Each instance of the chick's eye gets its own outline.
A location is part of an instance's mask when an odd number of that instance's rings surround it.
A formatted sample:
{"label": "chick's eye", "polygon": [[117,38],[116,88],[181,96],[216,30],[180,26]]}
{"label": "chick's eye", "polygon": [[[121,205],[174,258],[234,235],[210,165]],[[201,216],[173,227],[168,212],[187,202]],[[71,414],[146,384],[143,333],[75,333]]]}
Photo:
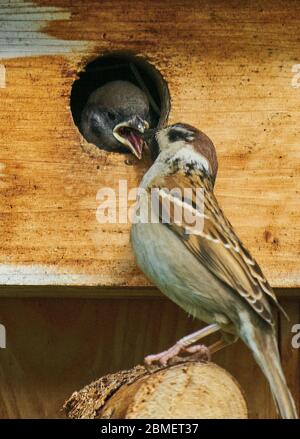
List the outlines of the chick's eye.
{"label": "chick's eye", "polygon": [[108,117],[112,120],[114,121],[116,119],[116,115],[112,112],[108,112]]}

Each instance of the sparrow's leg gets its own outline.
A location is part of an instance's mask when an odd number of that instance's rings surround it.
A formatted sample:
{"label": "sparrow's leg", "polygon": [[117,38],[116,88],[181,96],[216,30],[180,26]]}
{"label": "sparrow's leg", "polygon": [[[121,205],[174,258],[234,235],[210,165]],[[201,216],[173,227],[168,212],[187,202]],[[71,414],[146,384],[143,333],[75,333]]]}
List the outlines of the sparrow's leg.
{"label": "sparrow's leg", "polygon": [[190,346],[194,343],[205,337],[214,333],[220,330],[220,326],[216,324],[212,324],[184,337],[178,341],[172,347],[167,350],[157,354],[152,355],[148,355],[144,360],[146,366],[150,366],[154,363],[157,363],[165,367],[171,359],[181,354],[188,353],[203,352],[203,356],[206,360],[210,358],[210,354],[208,348],[203,345]]}
{"label": "sparrow's leg", "polygon": [[[234,343],[238,340],[238,336],[231,334],[226,333],[228,334],[223,333],[221,338],[219,340],[212,344],[207,347],[205,345],[204,347],[208,352],[208,361],[210,361],[212,353],[213,354],[214,354],[220,350]],[[185,349],[186,352],[192,354],[200,352],[200,353],[203,352],[203,345],[199,344],[195,344],[197,345],[193,345],[186,348]]]}

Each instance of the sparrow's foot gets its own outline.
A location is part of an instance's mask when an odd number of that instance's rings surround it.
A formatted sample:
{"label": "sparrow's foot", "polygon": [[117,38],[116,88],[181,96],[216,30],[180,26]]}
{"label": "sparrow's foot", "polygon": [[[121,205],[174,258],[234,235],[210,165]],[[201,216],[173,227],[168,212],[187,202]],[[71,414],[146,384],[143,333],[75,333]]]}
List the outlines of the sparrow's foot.
{"label": "sparrow's foot", "polygon": [[211,357],[210,351],[208,347],[202,344],[200,344],[189,346],[185,346],[180,343],[176,343],[176,344],[167,350],[160,353],[146,356],[144,360],[145,365],[147,369],[155,365],[162,367],[169,365],[175,364],[187,360],[210,361]]}
{"label": "sparrow's foot", "polygon": [[205,346],[207,345],[199,344],[195,344],[197,345],[190,346],[184,349],[186,353],[195,355],[195,359],[196,357],[199,361],[203,361],[210,362],[211,360],[211,353],[209,347]]}

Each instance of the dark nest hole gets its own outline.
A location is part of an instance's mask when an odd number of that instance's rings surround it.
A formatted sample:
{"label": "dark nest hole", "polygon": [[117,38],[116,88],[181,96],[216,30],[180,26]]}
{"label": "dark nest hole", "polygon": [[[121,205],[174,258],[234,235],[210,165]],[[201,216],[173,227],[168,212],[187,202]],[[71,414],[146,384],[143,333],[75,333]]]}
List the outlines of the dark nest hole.
{"label": "dark nest hole", "polygon": [[167,84],[158,70],[145,59],[141,57],[130,54],[118,52],[101,56],[86,65],[84,71],[80,72],[77,79],[73,84],[71,94],[71,108],[73,119],[80,132],[82,133],[80,125],[81,114],[89,97],[92,92],[107,82],[117,80],[126,80],[131,82],[140,88],[147,94],[149,101],[152,124],[151,128],[160,127],[164,126],[168,118],[170,107],[170,97]]}

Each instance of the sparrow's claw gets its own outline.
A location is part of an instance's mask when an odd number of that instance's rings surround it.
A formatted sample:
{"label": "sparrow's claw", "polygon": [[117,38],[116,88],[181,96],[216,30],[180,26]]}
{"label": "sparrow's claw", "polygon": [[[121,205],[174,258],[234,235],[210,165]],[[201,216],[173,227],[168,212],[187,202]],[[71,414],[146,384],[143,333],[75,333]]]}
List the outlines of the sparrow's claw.
{"label": "sparrow's claw", "polygon": [[211,353],[209,347],[206,346],[202,344],[195,344],[197,345],[190,346],[186,348],[185,347],[185,352],[189,353],[190,354],[197,354],[197,359],[200,360],[210,362],[211,360]]}
{"label": "sparrow's claw", "polygon": [[183,347],[178,344],[176,344],[167,350],[157,354],[154,354],[146,356],[144,360],[146,366],[150,366],[154,364],[157,364],[164,367],[167,366],[168,362],[173,358],[179,355],[183,348]]}
{"label": "sparrow's claw", "polygon": [[185,346],[179,343],[177,343],[167,350],[160,353],[146,356],[144,360],[145,365],[148,370],[155,365],[162,367],[174,364],[190,359],[201,361],[210,361],[211,355],[208,347],[204,345],[200,344],[189,346]]}

